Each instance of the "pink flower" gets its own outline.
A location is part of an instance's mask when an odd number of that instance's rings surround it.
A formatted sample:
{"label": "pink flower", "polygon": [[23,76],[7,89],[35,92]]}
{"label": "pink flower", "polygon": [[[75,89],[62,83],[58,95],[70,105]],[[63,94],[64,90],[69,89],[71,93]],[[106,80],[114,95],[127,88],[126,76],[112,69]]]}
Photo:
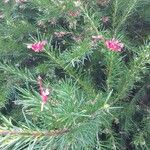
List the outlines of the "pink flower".
{"label": "pink flower", "polygon": [[117,40],[115,40],[114,38],[110,40],[106,40],[105,43],[106,47],[111,50],[114,51],[118,51],[116,52],[121,51],[124,46],[125,45]]}
{"label": "pink flower", "polygon": [[41,41],[31,44],[27,44],[27,48],[31,49],[35,52],[42,52],[44,49],[44,47],[47,43],[47,41]]}
{"label": "pink flower", "polygon": [[47,103],[49,94],[50,94],[49,91],[49,89],[44,89],[42,83],[42,79],[39,75],[38,80],[39,87],[40,93],[40,94],[42,101],[41,107],[41,111],[43,111],[44,105]]}

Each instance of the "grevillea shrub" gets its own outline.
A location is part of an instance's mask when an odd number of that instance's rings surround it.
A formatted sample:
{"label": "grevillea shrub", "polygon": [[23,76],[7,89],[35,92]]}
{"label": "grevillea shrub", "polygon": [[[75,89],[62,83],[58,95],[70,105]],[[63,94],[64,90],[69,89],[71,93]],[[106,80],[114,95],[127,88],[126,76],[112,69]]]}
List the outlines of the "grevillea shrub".
{"label": "grevillea shrub", "polygon": [[141,20],[143,26],[145,22],[141,18],[139,8],[147,6],[150,2],[141,0],[0,0],[0,81],[1,85],[0,90],[0,106],[1,110],[0,129],[0,149],[3,150],[128,150],[150,150],[149,136],[150,132],[149,105],[150,94],[149,77],[150,51],[149,36],[147,33],[141,34],[138,30],[139,23],[134,20]]}

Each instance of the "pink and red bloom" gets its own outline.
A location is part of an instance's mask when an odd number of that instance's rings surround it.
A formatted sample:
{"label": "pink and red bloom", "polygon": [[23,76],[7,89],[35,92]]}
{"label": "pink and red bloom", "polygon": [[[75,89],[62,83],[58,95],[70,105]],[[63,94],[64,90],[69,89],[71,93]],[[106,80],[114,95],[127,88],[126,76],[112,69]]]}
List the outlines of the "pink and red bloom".
{"label": "pink and red bloom", "polygon": [[39,75],[38,80],[39,87],[40,93],[40,94],[42,101],[41,107],[41,111],[43,111],[43,108],[46,103],[47,103],[49,94],[49,89],[44,89],[43,87],[42,80],[42,79]]}
{"label": "pink and red bloom", "polygon": [[31,49],[35,52],[40,52],[44,51],[44,47],[47,43],[47,41],[41,41],[31,44],[27,44],[27,48]]}
{"label": "pink and red bloom", "polygon": [[122,50],[124,46],[124,44],[113,38],[114,39],[108,40],[106,40],[105,43],[106,47],[111,50],[113,51],[117,51],[118,52]]}
{"label": "pink and red bloom", "polygon": [[120,41],[115,39],[115,38],[108,40],[107,40],[102,36],[104,35],[95,35],[97,36],[92,36],[92,40],[93,44],[95,44],[99,41],[105,42],[104,43],[105,45],[109,50],[119,52],[123,49],[124,45],[124,44],[120,42]]}

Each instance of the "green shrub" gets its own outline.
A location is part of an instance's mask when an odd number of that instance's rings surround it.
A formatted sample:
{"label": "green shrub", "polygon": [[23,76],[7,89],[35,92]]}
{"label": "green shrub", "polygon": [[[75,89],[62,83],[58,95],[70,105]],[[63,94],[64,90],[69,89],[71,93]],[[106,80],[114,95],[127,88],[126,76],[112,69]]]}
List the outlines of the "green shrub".
{"label": "green shrub", "polygon": [[[141,43],[136,40],[131,40],[131,34],[128,29],[139,6],[144,5],[141,0],[83,0],[79,1],[71,0],[5,0],[0,2],[0,70],[1,74],[0,79],[1,85],[0,107],[11,107],[11,111],[7,114],[1,112],[0,139],[0,148],[7,150],[33,150],[47,150],[58,149],[62,150],[99,149],[140,149],[140,148],[149,150],[150,146],[148,138],[149,131],[148,127],[149,121],[149,107],[144,111],[140,102],[146,103],[139,98],[145,96],[145,86],[149,91],[149,87],[143,78],[149,74],[150,54],[150,44],[148,43],[149,37],[144,37]],[[13,106],[8,105],[11,102]]]}

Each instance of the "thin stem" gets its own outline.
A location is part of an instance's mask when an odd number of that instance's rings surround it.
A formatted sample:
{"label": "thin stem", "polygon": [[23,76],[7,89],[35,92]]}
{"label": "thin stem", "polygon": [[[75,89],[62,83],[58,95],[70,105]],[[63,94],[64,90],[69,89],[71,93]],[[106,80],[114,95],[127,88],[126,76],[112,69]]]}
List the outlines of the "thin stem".
{"label": "thin stem", "polygon": [[118,95],[112,103],[111,105],[112,105],[116,103],[120,100],[124,98],[124,94],[129,92],[133,86],[136,79],[139,75],[140,71],[141,72],[145,70],[142,70],[146,63],[149,63],[150,56],[149,51],[145,50],[146,51],[141,51],[143,52],[139,53],[139,58],[134,60],[134,64],[131,64],[131,66],[133,66],[128,72],[129,76],[130,74],[129,78],[128,75],[125,80],[125,82],[122,86],[122,89],[119,89],[120,91]]}
{"label": "thin stem", "polygon": [[17,131],[13,130],[15,131],[3,130],[0,131],[0,135],[5,135],[3,136],[7,135],[22,136],[31,136],[36,137],[45,136],[43,137],[49,136],[47,137],[52,136],[56,136],[61,135],[70,131],[68,128],[63,128],[65,129],[53,130],[48,132],[44,132],[32,131]]}
{"label": "thin stem", "polygon": [[64,69],[64,72],[65,70],[67,74],[71,76],[69,77],[71,77],[77,81],[87,92],[88,93],[92,95],[94,96],[92,97],[96,97],[97,94],[94,92],[93,87],[92,89],[90,83],[89,85],[87,81],[85,82],[80,79],[78,75],[79,74],[74,73],[74,71],[73,70],[68,68],[69,67],[65,67],[63,62],[61,62],[49,52],[46,53],[50,56],[50,57],[60,68]]}
{"label": "thin stem", "polygon": [[115,36],[117,32],[124,22],[125,22],[129,15],[132,10],[137,2],[137,0],[135,0],[131,3],[133,4],[129,7],[129,10],[128,8],[126,13],[126,10],[124,14],[122,17],[120,22],[116,28],[114,32],[114,34]]}
{"label": "thin stem", "polygon": [[99,32],[94,22],[89,15],[86,9],[82,6],[80,7],[84,14],[86,16],[90,23],[92,27],[95,31],[98,36],[99,34]]}
{"label": "thin stem", "polygon": [[116,16],[118,8],[118,0],[115,0],[114,5],[114,11],[112,16],[113,16],[112,26],[113,30],[114,32],[115,30],[115,26],[116,20]]}
{"label": "thin stem", "polygon": [[110,83],[112,74],[113,64],[113,54],[108,55],[110,56],[110,61],[108,66],[108,70],[107,81],[107,88],[109,92],[110,89],[110,85],[111,81]]}

